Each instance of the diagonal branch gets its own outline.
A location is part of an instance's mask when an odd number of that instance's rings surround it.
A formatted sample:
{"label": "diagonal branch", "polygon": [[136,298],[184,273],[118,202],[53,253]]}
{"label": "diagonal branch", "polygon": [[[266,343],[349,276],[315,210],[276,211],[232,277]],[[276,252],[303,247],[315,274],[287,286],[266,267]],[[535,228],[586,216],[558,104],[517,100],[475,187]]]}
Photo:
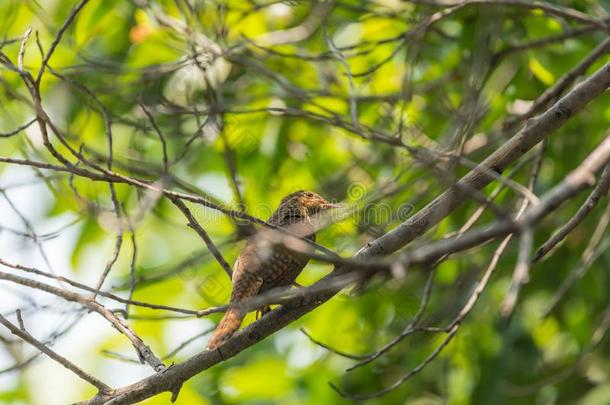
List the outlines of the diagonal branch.
{"label": "diagonal branch", "polygon": [[59,44],[63,35],[68,28],[74,20],[83,7],[90,1],[88,0],[81,0],[72,10],[60,28],[51,45],[48,51],[44,57],[40,68],[35,81],[36,88],[38,88],[46,67],[49,61],[55,50]]}
{"label": "diagonal branch", "polygon": [[112,388],[86,372],[64,357],[60,355],[35,338],[24,329],[19,328],[13,324],[7,319],[4,316],[0,315],[0,323],[10,330],[12,334],[13,334],[35,347],[43,353],[74,373],[79,377],[97,388],[100,393],[107,393],[112,392]]}
{"label": "diagonal branch", "polygon": [[131,328],[131,327],[110,310],[93,299],[77,293],[34,280],[7,273],[0,272],[0,280],[5,280],[28,287],[37,289],[59,297],[71,302],[78,303],[89,310],[97,313],[103,317],[113,325],[119,332],[123,334],[129,339],[137,353],[142,363],[147,362],[156,372],[165,368],[164,364],[156,357],[150,348],[143,341]]}
{"label": "diagonal branch", "polygon": [[[116,389],[113,395],[100,394],[85,403],[90,405],[101,404],[128,404],[141,401],[163,391],[173,391],[175,387],[202,371],[241,352],[321,305],[340,291],[343,287],[337,287],[303,299],[296,299],[271,312],[260,320],[245,328],[236,334],[217,350],[203,352],[182,363],[150,376],[133,384]],[[494,179],[485,172],[490,169],[500,173],[538,143],[562,126],[568,119],[605,91],[610,85],[610,63],[607,63],[540,116],[530,120],[526,126],[474,169],[462,178],[458,183],[478,189],[482,188]],[[466,201],[466,197],[452,187],[398,227],[366,245],[356,255],[357,259],[391,253],[403,247],[432,227]],[[590,165],[569,178],[563,187],[550,196],[546,208],[554,208],[568,195],[575,193],[590,181],[591,169]],[[325,284],[334,277],[348,272],[350,268],[336,267],[334,271],[313,285]],[[535,218],[545,212],[540,203],[529,216]],[[599,164],[599,159],[588,159],[587,164]],[[573,186],[575,180],[581,180],[580,188]],[[510,225],[504,234],[514,232],[514,228]]]}
{"label": "diagonal branch", "polygon": [[197,232],[197,233],[204,241],[209,250],[230,278],[232,277],[232,270],[230,265],[224,258],[208,234],[194,217],[189,209],[184,202],[179,199],[170,197],[171,202],[178,208],[180,209],[188,221],[188,226]]}
{"label": "diagonal branch", "polygon": [[538,262],[569,234],[587,215],[597,204],[602,197],[607,194],[610,187],[610,166],[607,165],[598,183],[585,202],[571,218],[537,250],[532,259],[533,263]]}

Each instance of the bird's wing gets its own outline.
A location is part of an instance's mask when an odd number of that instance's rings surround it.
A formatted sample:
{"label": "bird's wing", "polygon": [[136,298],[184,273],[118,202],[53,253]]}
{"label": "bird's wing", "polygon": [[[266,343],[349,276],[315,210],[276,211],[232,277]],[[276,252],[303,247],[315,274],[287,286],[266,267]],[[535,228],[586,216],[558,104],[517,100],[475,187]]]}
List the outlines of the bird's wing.
{"label": "bird's wing", "polygon": [[289,251],[277,246],[275,251],[266,261],[262,263],[260,273],[263,277],[264,282],[260,290],[260,293],[276,287],[281,287],[290,286],[298,276],[308,262],[308,256],[296,255]]}
{"label": "bird's wing", "polygon": [[251,244],[247,244],[242,250],[235,263],[233,269],[232,283],[233,287],[231,297],[231,302],[233,303],[255,296],[258,292],[263,282],[263,278],[261,272],[261,262],[256,253],[255,245]]}

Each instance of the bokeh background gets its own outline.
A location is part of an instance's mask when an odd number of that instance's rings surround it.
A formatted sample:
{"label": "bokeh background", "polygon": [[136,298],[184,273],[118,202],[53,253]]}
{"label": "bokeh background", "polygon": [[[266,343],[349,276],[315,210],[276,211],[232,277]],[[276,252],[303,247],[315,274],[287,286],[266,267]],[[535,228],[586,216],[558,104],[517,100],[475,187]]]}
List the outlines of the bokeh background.
{"label": "bokeh background", "polygon": [[[316,241],[346,257],[406,219],[446,188],[446,181],[413,154],[413,150],[461,151],[471,163],[480,161],[516,131],[505,124],[585,58],[609,34],[590,24],[533,8],[483,4],[464,7],[425,30],[418,25],[447,6],[396,0],[312,2],[306,1],[144,1],[92,0],[80,11],[61,39],[40,84],[43,106],[74,148],[101,165],[109,162],[106,129],[113,130],[113,170],[266,219],[286,193],[307,188],[352,208],[350,214],[320,232]],[[392,392],[369,402],[417,404],[610,403],[610,345],[604,336],[609,318],[608,200],[604,200],[548,259],[536,265],[511,320],[498,316],[514,268],[519,242],[512,241],[482,297],[453,340],[433,363]],[[419,309],[428,273],[414,270],[400,280],[373,279],[361,294],[342,293],[282,331],[188,381],[179,395],[178,404],[312,404],[349,402],[328,386],[331,381],[349,394],[373,392],[390,385],[419,363],[441,342],[443,334],[415,334],[373,363],[346,373],[355,362],[314,344],[299,328],[334,348],[353,354],[368,354],[400,333]],[[118,225],[108,185],[64,173],[0,163],[0,258],[95,285],[116,248]],[[102,289],[127,297],[131,292],[134,299],[195,310],[227,303],[231,282],[178,210],[159,194],[119,183],[115,189],[123,213],[122,246]],[[28,331],[57,351],[112,386],[123,386],[151,374],[150,367],[137,363],[130,343],[98,315],[48,294],[1,281],[0,312],[12,319],[20,308]],[[94,389],[25,343],[15,342],[8,331],[0,328],[0,402],[8,404],[64,404],[92,397]],[[23,66],[35,75],[42,61],[37,42],[47,51],[76,2],[71,0],[3,0],[0,4],[0,51],[16,62],[24,33],[32,27]],[[547,142],[535,191],[541,194],[562,179],[607,133],[610,122],[610,98],[606,93],[569,121]],[[177,363],[201,351],[220,314],[200,318],[130,305],[127,321],[157,354]],[[497,246],[496,241],[445,261],[435,269],[433,290],[422,323],[442,327],[457,315]],[[35,117],[20,75],[0,66],[0,132],[9,132]],[[231,264],[237,255],[249,228],[212,209],[191,204],[191,209]],[[54,163],[35,124],[10,137],[0,138],[0,155]],[[460,228],[477,208],[472,201],[414,243],[420,245]],[[567,0],[546,2],[607,21],[610,4],[604,0]],[[538,245],[570,217],[585,199],[584,193],[547,219],[534,235]],[[593,255],[584,274],[547,316],[542,316],[562,282],[582,264],[588,245]],[[332,270],[332,266],[312,260],[297,282],[308,286]],[[530,153],[508,170],[514,181],[526,183],[536,154]],[[514,210],[522,197],[506,188],[494,200],[506,210]],[[607,50],[585,72],[590,73],[609,61]],[[446,168],[453,177],[465,173],[470,167],[458,164]],[[145,402],[152,405],[168,403],[167,392]],[[163,134],[169,168],[165,172],[159,131]],[[108,308],[125,310],[125,305],[99,298]],[[486,211],[478,223],[494,220],[494,213]],[[484,190],[487,195],[499,186],[497,182]],[[381,135],[399,139],[397,146]]]}

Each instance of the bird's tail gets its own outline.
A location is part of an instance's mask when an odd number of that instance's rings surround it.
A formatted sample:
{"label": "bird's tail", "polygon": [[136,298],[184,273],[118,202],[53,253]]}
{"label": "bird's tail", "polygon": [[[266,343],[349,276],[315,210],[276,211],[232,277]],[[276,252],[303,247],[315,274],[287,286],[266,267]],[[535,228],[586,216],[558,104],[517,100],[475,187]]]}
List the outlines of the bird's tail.
{"label": "bird's tail", "polygon": [[244,317],[240,310],[236,307],[230,306],[217,327],[208,343],[207,350],[212,350],[221,345],[231,337],[240,326]]}

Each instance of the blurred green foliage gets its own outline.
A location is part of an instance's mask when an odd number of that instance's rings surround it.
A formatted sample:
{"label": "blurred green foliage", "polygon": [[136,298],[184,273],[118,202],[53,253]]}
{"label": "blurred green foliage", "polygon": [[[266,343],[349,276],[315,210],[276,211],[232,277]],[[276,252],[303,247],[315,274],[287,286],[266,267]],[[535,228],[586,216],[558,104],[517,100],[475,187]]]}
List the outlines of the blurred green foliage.
{"label": "blurred green foliage", "polygon": [[[508,135],[499,130],[511,111],[539,96],[579,62],[608,35],[597,30],[495,58],[503,50],[579,28],[581,24],[534,10],[496,6],[470,6],[443,20],[422,36],[403,40],[401,35],[438,8],[405,1],[337,1],[322,26],[301,41],[263,48],[253,45],[270,32],[290,29],[306,19],[317,5],[310,2],[200,1],[155,1],[148,7],[139,7],[140,2],[98,1],[88,3],[64,35],[41,82],[42,101],[54,121],[65,130],[72,145],[96,162],[108,161],[106,128],[99,102],[110,114],[115,170],[134,177],[162,182],[166,187],[204,196],[235,209],[239,208],[228,161],[233,161],[247,213],[266,219],[283,195],[296,189],[314,189],[330,199],[360,207],[356,214],[320,232],[318,242],[348,257],[368,241],[398,225],[447,186],[403,148],[364,138],[349,129],[351,93],[346,67],[353,76],[359,125],[400,136],[405,146],[449,149],[478,140],[481,146],[467,157],[477,162],[497,148]],[[546,319],[540,315],[563,280],[578,266],[582,253],[608,202],[604,201],[547,260],[535,265],[511,322],[501,320],[497,311],[508,287],[517,254],[514,240],[500,261],[497,273],[452,343],[426,369],[394,391],[370,403],[451,404],[573,403],[610,404],[610,344],[606,338],[580,361],[608,304],[610,256],[604,252]],[[181,391],[178,404],[253,403],[309,404],[346,402],[327,385],[330,380],[349,393],[370,393],[390,385],[424,359],[440,342],[443,335],[415,334],[370,365],[345,373],[353,362],[318,347],[297,330],[303,328],[320,340],[347,353],[368,354],[400,333],[417,311],[426,279],[425,273],[412,271],[401,282],[374,281],[362,295],[340,294],[317,310],[254,347],[190,380]],[[127,185],[116,185],[117,197],[132,220],[137,247],[135,299],[185,308],[203,308],[226,303],[230,289],[229,279],[170,202]],[[50,195],[44,201],[47,218],[69,214],[80,221],[70,256],[74,271],[93,281],[112,251],[115,235],[108,185],[65,176],[47,180]],[[576,116],[549,139],[535,193],[542,194],[561,179],[607,134],[610,121],[610,99],[607,93]],[[33,27],[24,61],[27,70],[36,73],[42,60],[35,41],[47,50],[75,2],[4,0],[0,4],[2,51],[16,61],[23,32]],[[440,264],[424,324],[443,326],[457,315],[497,245],[492,243]],[[10,131],[32,118],[33,112],[23,100],[27,90],[16,73],[1,69],[0,74],[0,131]],[[130,323],[156,353],[166,354],[176,346],[176,320],[146,319],[160,313],[132,306]],[[232,220],[213,210],[193,205],[192,210],[231,264],[243,243],[235,240],[236,228]],[[33,128],[0,142],[2,155],[54,162],[41,143],[40,134]],[[131,256],[127,229],[125,245],[106,285],[124,294],[128,291]],[[460,228],[477,208],[473,202],[456,211],[415,245]],[[585,197],[581,196],[549,217],[535,235],[538,244],[574,214]],[[610,10],[608,1],[569,0],[553,2],[594,16]],[[171,175],[163,174],[161,142],[139,105],[148,107],[166,140]],[[307,286],[331,270],[330,266],[313,261],[297,281]],[[231,53],[217,59],[198,48],[198,32]],[[130,352],[124,337],[118,335],[91,349],[94,357],[102,350]],[[23,382],[12,392],[1,393],[1,402],[27,401],[29,387]],[[508,189],[495,200],[512,211],[520,197]],[[156,12],[190,28],[187,35],[155,19]],[[106,359],[97,371],[121,373],[122,362]],[[217,314],[183,336],[184,340],[218,322]],[[514,181],[527,182],[531,159],[514,174]],[[168,403],[169,393],[146,400],[146,404]],[[586,71],[591,72],[610,60],[606,54]],[[328,38],[344,53],[333,57]],[[205,341],[199,338],[191,347],[202,350]],[[189,356],[181,351],[171,361],[182,361]],[[553,379],[578,362],[578,366],[561,378]],[[456,167],[455,175],[464,174],[468,167]],[[83,399],[93,393],[83,384]],[[487,211],[479,223],[495,217]]]}

